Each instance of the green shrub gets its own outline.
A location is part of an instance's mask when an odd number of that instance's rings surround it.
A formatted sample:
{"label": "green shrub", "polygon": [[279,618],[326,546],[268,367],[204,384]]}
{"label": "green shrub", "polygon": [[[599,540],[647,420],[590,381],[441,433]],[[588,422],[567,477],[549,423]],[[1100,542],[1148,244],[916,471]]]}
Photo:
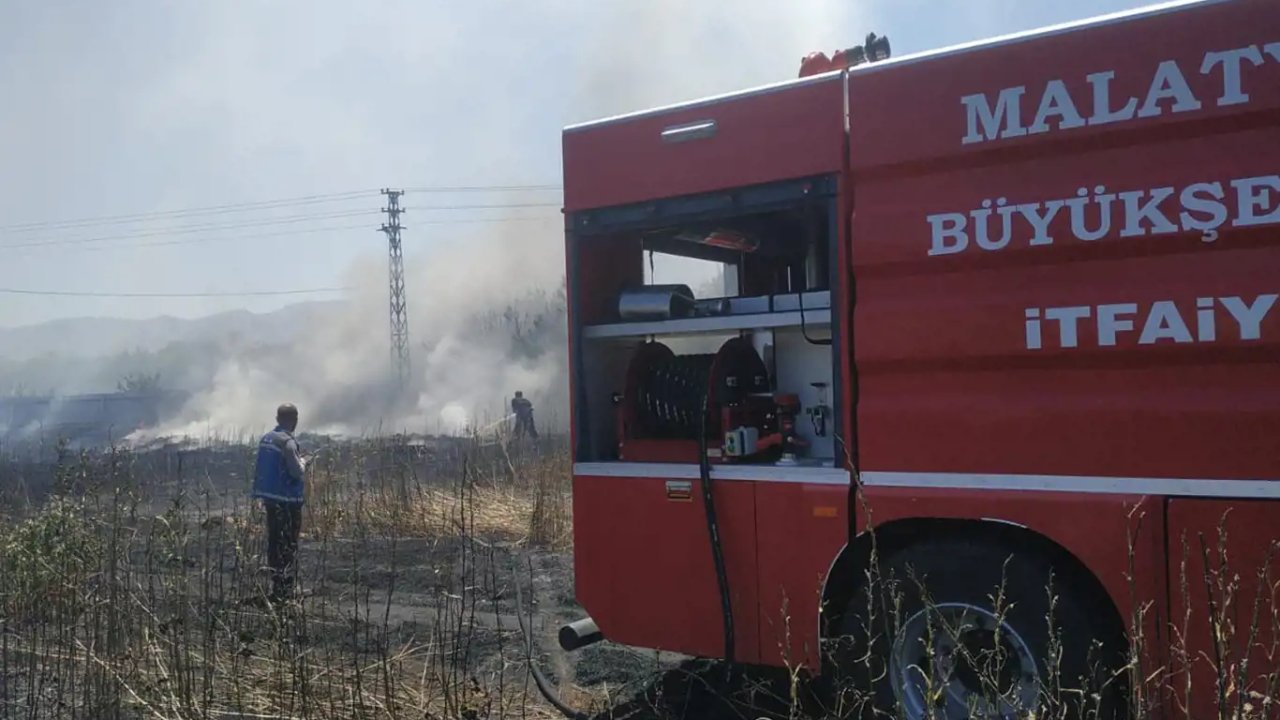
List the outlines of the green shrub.
{"label": "green shrub", "polygon": [[53,611],[75,611],[78,598],[84,597],[84,585],[100,565],[104,548],[95,527],[79,502],[64,498],[54,498],[35,513],[0,534],[0,593],[6,615],[11,619],[42,617]]}

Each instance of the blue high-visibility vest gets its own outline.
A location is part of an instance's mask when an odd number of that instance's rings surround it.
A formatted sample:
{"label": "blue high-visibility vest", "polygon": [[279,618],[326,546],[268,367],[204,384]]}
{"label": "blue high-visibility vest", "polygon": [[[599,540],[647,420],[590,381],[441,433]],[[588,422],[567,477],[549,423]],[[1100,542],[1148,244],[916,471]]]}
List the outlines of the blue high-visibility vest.
{"label": "blue high-visibility vest", "polygon": [[303,503],[303,482],[301,478],[295,478],[290,472],[285,455],[287,447],[292,443],[296,453],[296,442],[290,434],[281,427],[277,427],[262,437],[258,447],[252,496],[259,498],[282,502]]}

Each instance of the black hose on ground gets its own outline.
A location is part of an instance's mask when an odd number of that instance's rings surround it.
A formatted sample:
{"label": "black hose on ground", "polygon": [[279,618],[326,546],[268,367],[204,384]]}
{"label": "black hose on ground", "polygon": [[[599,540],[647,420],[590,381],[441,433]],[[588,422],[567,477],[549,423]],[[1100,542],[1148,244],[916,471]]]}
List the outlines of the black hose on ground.
{"label": "black hose on ground", "polygon": [[531,659],[529,664],[530,672],[540,693],[552,706],[569,720],[591,720],[588,716],[569,707],[560,700],[546,679]]}
{"label": "black hose on ground", "polygon": [[591,720],[587,715],[571,708],[560,700],[555,690],[539,669],[534,659],[534,645],[532,637],[525,625],[523,618],[523,602],[520,582],[518,576],[515,581],[517,600],[516,616],[525,640],[526,651],[530,673],[539,692],[556,710],[569,720]]}
{"label": "black hose on ground", "polygon": [[724,562],[723,551],[712,493],[707,438],[708,412],[708,397],[704,394],[701,407],[701,431],[699,435],[699,464],[705,511],[708,531],[721,602],[724,638],[724,654],[731,673],[734,660],[734,630],[730,591]]}

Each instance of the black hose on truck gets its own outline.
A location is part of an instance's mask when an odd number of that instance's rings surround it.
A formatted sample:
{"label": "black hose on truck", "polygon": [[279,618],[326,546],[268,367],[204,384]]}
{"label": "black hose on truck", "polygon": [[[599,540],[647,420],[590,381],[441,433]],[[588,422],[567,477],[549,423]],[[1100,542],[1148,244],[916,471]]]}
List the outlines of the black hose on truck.
{"label": "black hose on truck", "polygon": [[[699,466],[708,532],[721,603],[724,638],[724,654],[727,665],[727,678],[732,679],[735,648],[735,637],[730,593],[712,492],[707,437],[708,415],[708,398],[704,395],[701,403],[699,443]],[[524,624],[522,612],[523,604],[521,585],[517,577],[515,584],[517,597],[517,618],[525,638],[530,672],[540,693],[552,706],[569,720],[590,720],[586,715],[569,707],[560,700],[554,689],[536,665],[533,657],[534,645],[532,636]],[[584,645],[598,641],[599,631],[587,632],[588,638]]]}
{"label": "black hose on truck", "polygon": [[699,458],[700,472],[707,526],[721,602],[724,638],[724,655],[731,675],[734,661],[734,628],[730,594],[721,541],[712,493],[707,438],[708,412],[708,399],[705,393],[702,400],[699,439]]}

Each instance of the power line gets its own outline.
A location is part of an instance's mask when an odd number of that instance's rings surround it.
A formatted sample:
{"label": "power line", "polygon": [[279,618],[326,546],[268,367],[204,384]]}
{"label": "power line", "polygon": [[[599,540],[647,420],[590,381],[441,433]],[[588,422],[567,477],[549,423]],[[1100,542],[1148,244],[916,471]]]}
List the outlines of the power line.
{"label": "power line", "polygon": [[280,296],[345,292],[352,288],[342,287],[282,290],[186,293],[142,292],[126,293],[21,289],[0,287],[0,294],[42,296],[79,297],[96,298],[195,298],[247,297]]}
{"label": "power line", "polygon": [[[259,233],[247,236],[241,235],[187,238],[183,239],[87,246],[77,247],[76,251],[89,252],[103,252],[160,247],[188,246],[213,243],[265,240],[275,238],[371,228],[371,224],[347,224],[290,230],[268,233]],[[508,217],[504,218],[459,218],[416,221],[415,226],[455,226],[521,223],[559,223],[559,217]],[[32,242],[10,245],[0,245],[0,249],[8,250],[12,249],[23,250],[24,254],[41,250],[58,250],[64,252],[68,240],[52,240],[44,242]],[[113,236],[109,238],[84,238],[85,243],[91,240],[106,242],[110,240],[129,240],[167,234],[161,232]]]}
{"label": "power line", "polygon": [[320,195],[302,196],[291,198],[219,205],[155,212],[100,216],[60,221],[46,221],[22,223],[0,226],[0,231],[11,232],[27,232],[45,229],[61,229],[86,226],[135,223],[163,219],[180,219],[190,216],[211,215],[274,209],[285,207],[352,200],[373,194],[376,190]]}
{"label": "power line", "polygon": [[9,249],[62,245],[75,245],[125,239],[134,239],[152,237],[252,228],[312,221],[316,220],[345,218],[374,215],[377,211],[367,210],[332,213],[289,216],[267,220],[224,224],[210,224],[181,226],[156,230],[150,232],[100,236],[85,238],[52,239],[40,241],[30,241],[19,243],[0,244],[0,248]]}
{"label": "power line", "polygon": [[[84,247],[76,248],[82,252],[102,252],[156,247],[177,246],[185,246],[210,243],[265,240],[271,238],[370,228],[369,224],[349,224],[298,229],[250,235],[200,237],[177,240],[163,240],[146,242]],[[47,243],[32,247],[27,247],[27,251],[46,249],[56,249],[67,252],[58,246],[51,246]]]}
{"label": "power line", "polygon": [[470,186],[425,186],[405,188],[405,192],[432,193],[460,193],[483,192],[517,192],[540,191],[558,191],[564,188],[559,184],[535,184],[533,185],[512,185],[504,186],[492,185]]}
{"label": "power line", "polygon": [[487,209],[509,209],[532,208],[560,208],[562,203],[554,202],[542,202],[540,203],[512,203],[449,205],[415,206],[407,208],[405,210],[425,211]]}
{"label": "power line", "polygon": [[[297,206],[349,201],[366,198],[378,193],[377,188],[333,193],[307,195],[258,201],[241,202],[162,211],[83,217],[69,220],[39,221],[0,225],[0,232],[21,233],[52,229],[66,229],[121,224],[131,224],[163,219],[176,219],[199,216],[251,212]],[[562,189],[558,184],[530,185],[423,186],[408,189],[413,192],[440,194],[461,193],[554,191]]]}
{"label": "power line", "polygon": [[444,220],[428,220],[415,222],[414,225],[457,225],[480,224],[503,224],[514,222],[559,223],[560,219],[556,217],[508,217],[506,218],[490,218],[468,219],[464,218]]}
{"label": "power line", "polygon": [[[37,240],[0,244],[0,248],[13,249],[44,246],[71,245],[172,235],[262,227],[318,220],[357,217],[377,214],[371,210],[354,210],[338,212],[298,215],[231,223],[206,223],[163,228],[147,232],[76,238]],[[547,208],[559,207],[559,203],[502,203],[496,204],[445,205],[408,208],[404,210],[431,211],[448,211],[489,209],[496,210]],[[493,219],[500,222],[504,219]]]}
{"label": "power line", "polygon": [[[189,219],[238,213],[251,213],[358,199],[375,191],[366,190],[302,196],[253,202],[223,204],[178,210],[90,217],[60,221],[31,222],[0,226],[0,232],[22,234],[40,231],[57,231]],[[287,216],[232,223],[207,222],[139,232],[92,237],[48,239],[0,245],[1,249],[44,248],[197,233],[207,233],[369,215],[374,211],[356,211]],[[351,288],[339,287],[253,291],[194,292],[111,292],[0,287],[0,294],[29,296],[95,298],[233,298],[287,296],[344,292]],[[382,226],[392,244],[392,331],[401,373],[408,372],[407,324],[404,319],[403,270],[396,272],[400,256],[398,200],[403,191],[382,191],[387,196],[389,223]],[[255,238],[208,237],[81,248],[90,251],[191,244],[207,242],[275,237],[360,228],[364,225],[343,225],[258,234]],[[409,188],[412,192],[433,193],[519,192],[560,190],[559,185],[510,185],[506,186],[428,186]],[[559,202],[523,203],[514,202],[422,206],[414,209],[428,212],[490,209],[499,210],[559,207]],[[553,218],[510,217],[506,218],[477,218],[425,219],[420,224],[435,225],[480,223],[545,222]]]}

